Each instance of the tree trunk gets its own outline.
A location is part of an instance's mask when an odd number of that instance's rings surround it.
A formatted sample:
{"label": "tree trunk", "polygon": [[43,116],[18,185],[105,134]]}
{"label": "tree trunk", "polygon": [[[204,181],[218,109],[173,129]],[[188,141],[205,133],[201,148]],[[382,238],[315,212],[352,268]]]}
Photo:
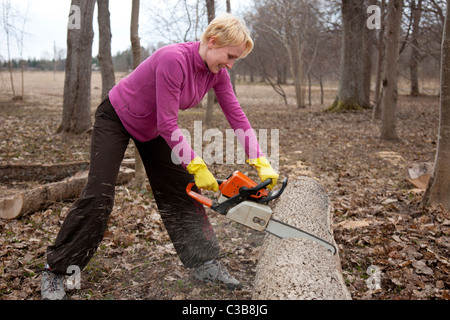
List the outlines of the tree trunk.
{"label": "tree trunk", "polygon": [[91,129],[92,125],[91,116],[91,79],[92,57],[92,45],[94,33],[92,24],[93,20],[93,14],[96,0],[72,0],[71,15],[68,22],[75,20],[75,27],[69,27],[67,33],[67,56],[66,60],[62,122],[56,133],[71,133],[78,134],[83,133]]}
{"label": "tree trunk", "polygon": [[[343,277],[338,252],[334,255],[317,243],[307,239],[299,238],[280,239],[266,234],[256,269],[256,273],[252,298],[258,300],[350,300],[351,297],[346,287]],[[274,205],[272,217],[311,233],[335,245],[332,229],[332,218],[333,210],[330,209],[328,196],[322,186],[314,179],[307,177],[303,177],[295,181],[291,181],[281,197]]]}
{"label": "tree trunk", "polygon": [[386,0],[382,0],[381,5],[381,28],[379,31],[378,42],[377,46],[378,50],[377,65],[377,70],[375,87],[374,100],[373,119],[381,119],[381,101],[382,97],[381,84],[383,76],[383,69],[384,53],[385,43],[384,39],[385,31],[385,14]]}
{"label": "tree trunk", "polygon": [[0,21],[5,32],[6,43],[8,63],[8,67],[10,78],[11,87],[14,100],[15,96],[15,90],[13,77],[12,62],[10,51],[10,36],[11,32],[14,32],[12,23],[11,19],[15,18],[11,16],[13,14],[11,6],[10,1],[2,1],[2,16]]}
{"label": "tree trunk", "polygon": [[133,0],[132,3],[131,25],[130,28],[130,37],[132,49],[133,57],[133,69],[135,69],[141,62],[141,49],[139,35],[138,31],[139,25],[139,14],[140,0]]}
{"label": "tree trunk", "polygon": [[295,92],[297,104],[297,108],[301,108],[305,107],[305,101],[303,85],[303,66],[302,53],[302,49],[299,42],[298,36],[294,35],[294,39],[293,44],[290,51],[291,59],[292,72],[294,81]]}
{"label": "tree trunk", "polygon": [[411,86],[411,96],[419,96],[418,70],[418,66],[420,58],[419,47],[419,41],[418,41],[420,30],[420,22],[422,10],[422,0],[418,0],[416,6],[416,1],[412,0],[411,3],[412,19],[413,19],[412,23],[411,46],[411,53],[409,65],[410,70]]}
{"label": "tree trunk", "polygon": [[437,204],[441,204],[446,210],[450,210],[450,122],[450,9],[450,0],[447,0],[447,10],[444,31],[442,46],[441,69],[441,82],[440,105],[440,119],[438,140],[434,171],[425,194],[425,201],[428,205]]}
{"label": "tree trunk", "polygon": [[385,67],[383,85],[382,110],[381,138],[387,140],[393,140],[398,139],[396,128],[397,116],[397,109],[398,91],[397,86],[399,51],[399,37],[402,14],[402,0],[389,0],[386,34],[385,53]]}
{"label": "tree trunk", "polygon": [[342,42],[339,85],[337,97],[331,106],[326,110],[330,112],[339,112],[347,110],[361,110],[366,106],[363,100],[364,86],[363,88],[364,80],[363,57],[364,43],[363,39],[365,24],[364,2],[360,0],[342,0]]}
{"label": "tree trunk", "polygon": [[[205,114],[205,118],[204,120],[207,125],[212,121],[214,105],[215,97],[214,91],[210,90],[207,94],[207,105]],[[206,0],[207,13],[208,17],[208,24],[214,19],[215,15],[215,0]]]}
{"label": "tree trunk", "polygon": [[[139,14],[140,0],[133,0],[132,3],[131,26],[130,27],[130,35],[133,57],[133,70],[141,63],[141,48],[139,36],[138,32],[139,24]],[[137,148],[135,147],[135,186],[139,189],[145,189],[146,181],[146,176],[145,169]]]}
{"label": "tree trunk", "polygon": [[362,87],[360,100],[361,102],[361,107],[367,109],[371,108],[370,98],[371,92],[371,83],[372,67],[373,45],[376,41],[376,39],[373,32],[367,28],[363,28],[363,50],[362,57],[363,61],[362,72],[363,70],[362,77]]}
{"label": "tree trunk", "polygon": [[308,106],[311,106],[312,104],[312,88],[311,77],[311,73],[308,73]]}
{"label": "tree trunk", "polygon": [[112,36],[111,32],[110,23],[109,0],[97,0],[98,8],[99,41],[99,50],[98,57],[101,69],[102,83],[102,97],[106,96],[115,84],[115,80],[114,67],[111,52],[111,40]]}
{"label": "tree trunk", "polygon": [[[231,69],[230,71],[229,69],[230,78],[235,95],[237,95],[236,88],[236,74],[235,69]],[[226,0],[226,11],[227,13],[231,13],[231,2],[230,0]]]}

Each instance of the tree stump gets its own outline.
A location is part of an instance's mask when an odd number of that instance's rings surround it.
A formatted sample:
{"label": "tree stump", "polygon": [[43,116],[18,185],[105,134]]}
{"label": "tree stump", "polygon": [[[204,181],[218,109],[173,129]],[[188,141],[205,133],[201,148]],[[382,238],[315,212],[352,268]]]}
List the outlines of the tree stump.
{"label": "tree stump", "polygon": [[[345,285],[343,277],[338,252],[334,255],[317,243],[307,239],[299,238],[280,239],[267,233],[262,246],[262,252],[258,262],[252,298],[256,300],[350,300],[351,296]],[[323,187],[314,179],[307,177],[302,177],[297,180],[290,182],[283,194],[274,204],[273,218],[277,219],[313,234],[337,246],[333,238],[332,225],[332,213],[330,209],[328,197]]]}

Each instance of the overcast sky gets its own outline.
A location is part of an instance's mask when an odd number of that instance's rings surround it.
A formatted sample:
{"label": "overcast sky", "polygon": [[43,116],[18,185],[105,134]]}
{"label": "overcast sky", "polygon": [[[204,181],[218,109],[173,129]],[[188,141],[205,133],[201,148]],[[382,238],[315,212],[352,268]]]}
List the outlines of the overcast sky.
{"label": "overcast sky", "polygon": [[[68,19],[71,0],[11,0],[11,6],[23,16],[27,13],[27,17],[25,25],[25,33],[23,55],[24,59],[32,58],[41,59],[53,59],[54,53],[54,45],[58,50],[66,48],[67,30]],[[112,53],[113,55],[130,47],[130,32],[131,0],[109,0],[111,20],[112,35]],[[141,0],[140,21],[140,27],[141,45],[146,46],[150,43],[150,39],[155,39],[148,30],[150,30],[149,24],[147,23],[149,12],[146,8],[157,5],[162,0]],[[0,33],[0,56],[1,60],[6,60],[7,56],[6,35],[3,29]],[[237,14],[250,4],[248,0],[231,0],[232,10]],[[97,8],[94,13],[94,32],[93,55],[95,56],[98,50]],[[16,39],[12,37],[10,46],[11,50],[11,57],[20,57]],[[17,27],[21,30],[21,24]],[[225,3],[225,0],[218,0],[221,1]]]}

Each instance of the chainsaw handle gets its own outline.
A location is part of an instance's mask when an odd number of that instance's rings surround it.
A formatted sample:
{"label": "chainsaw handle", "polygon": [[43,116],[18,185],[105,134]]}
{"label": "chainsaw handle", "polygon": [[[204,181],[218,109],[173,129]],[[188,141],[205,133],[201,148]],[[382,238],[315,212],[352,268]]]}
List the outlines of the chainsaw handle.
{"label": "chainsaw handle", "polygon": [[249,189],[251,191],[256,191],[264,189],[273,181],[271,180],[273,179],[269,178],[265,180],[259,184],[254,187]]}
{"label": "chainsaw handle", "polygon": [[[187,194],[194,199],[208,207],[212,208],[210,207],[213,205],[213,201],[209,198],[199,193],[192,190],[192,187],[196,186],[194,181],[192,181],[187,185],[186,190]],[[224,180],[217,180],[218,184],[220,185],[223,181]]]}

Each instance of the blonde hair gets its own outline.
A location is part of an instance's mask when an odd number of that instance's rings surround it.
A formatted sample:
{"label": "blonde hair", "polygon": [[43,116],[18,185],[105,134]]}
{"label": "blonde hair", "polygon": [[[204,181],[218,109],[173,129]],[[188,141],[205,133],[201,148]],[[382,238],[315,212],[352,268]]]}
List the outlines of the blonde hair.
{"label": "blonde hair", "polygon": [[216,37],[217,47],[234,46],[238,46],[245,42],[245,48],[244,52],[240,58],[244,58],[253,50],[254,43],[250,36],[250,32],[243,21],[228,13],[226,13],[214,18],[202,34],[200,39],[202,43],[208,43],[212,36]]}

